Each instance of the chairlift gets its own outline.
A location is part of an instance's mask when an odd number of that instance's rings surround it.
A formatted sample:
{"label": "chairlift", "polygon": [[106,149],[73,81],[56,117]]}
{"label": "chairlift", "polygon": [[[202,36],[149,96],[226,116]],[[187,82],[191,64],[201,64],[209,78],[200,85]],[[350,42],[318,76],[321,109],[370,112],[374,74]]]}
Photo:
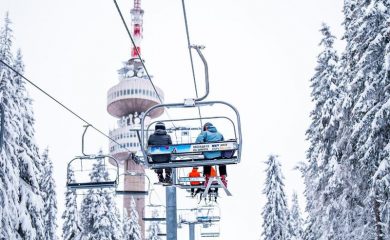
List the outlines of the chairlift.
{"label": "chairlift", "polygon": [[4,111],[4,107],[2,103],[0,103],[0,151],[2,150],[4,139],[4,132],[5,120]]}
{"label": "chairlift", "polygon": [[144,207],[142,220],[145,221],[166,221],[166,207],[163,205],[159,205],[149,204]]}
{"label": "chairlift", "polygon": [[209,223],[203,224],[203,227],[201,229],[201,237],[204,238],[216,238],[220,236],[220,229],[219,222],[212,222],[214,223]]}
{"label": "chairlift", "polygon": [[[140,143],[146,166],[151,169],[166,168],[175,168],[201,166],[209,165],[234,164],[239,163],[241,158],[242,140],[240,117],[238,110],[232,105],[223,101],[203,101],[207,96],[209,92],[208,65],[200,50],[201,46],[191,46],[196,50],[204,65],[205,69],[206,93],[203,97],[195,99],[185,99],[183,103],[158,104],[150,108],[142,115],[141,122],[141,130]],[[225,116],[216,116],[196,118],[193,117],[181,119],[158,120],[160,121],[173,124],[185,121],[189,122],[194,121],[198,121],[202,123],[202,121],[224,118],[231,122],[231,126],[234,130],[234,135],[231,139],[218,142],[206,143],[181,143],[169,145],[153,146],[148,146],[147,141],[147,133],[150,132],[150,128],[156,122],[146,125],[145,121],[152,111],[166,108],[175,109],[179,109],[183,112],[187,109],[201,108],[210,106],[214,107],[220,105],[229,108],[235,116],[235,121]],[[202,153],[207,151],[220,151],[224,153],[220,159],[205,159]],[[170,161],[166,163],[157,163],[153,162],[153,155],[163,155],[161,154],[171,155]]]}
{"label": "chairlift", "polygon": [[[119,178],[119,168],[118,161],[114,158],[110,156],[106,155],[88,155],[84,156],[78,156],[71,160],[68,164],[67,168],[68,174],[71,168],[75,174],[75,179],[73,180],[68,179],[66,186],[70,189],[91,189],[116,188],[118,184]],[[100,170],[106,172],[106,176],[103,180],[90,181],[89,174],[95,164],[101,164],[102,169]],[[114,163],[114,167],[110,165]],[[109,158],[110,162],[106,160]]]}
{"label": "chairlift", "polygon": [[[107,155],[100,154],[98,155],[84,154],[84,140],[85,134],[87,130],[90,125],[86,125],[82,137],[82,150],[83,156],[77,156],[70,161],[67,166],[67,176],[69,176],[69,172],[71,169],[74,173],[74,179],[67,179],[67,183],[66,186],[70,189],[101,189],[105,188],[112,189],[116,189],[119,181],[119,166],[118,162],[114,157]],[[97,179],[92,181],[89,176],[90,172],[96,164],[101,165],[97,167],[100,167],[99,171],[103,171],[106,175],[101,179]]]}
{"label": "chairlift", "polygon": [[199,223],[204,223],[219,222],[220,220],[220,208],[216,205],[206,205],[202,206],[199,206],[196,210],[196,218]]}
{"label": "chairlift", "polygon": [[150,194],[149,195],[149,204],[147,205],[143,208],[142,219],[144,221],[155,221],[162,222],[166,221],[166,208],[164,205],[154,204],[151,201],[152,193],[154,189],[152,189]]}
{"label": "chairlift", "polygon": [[[119,175],[119,181],[118,186],[115,192],[117,195],[144,196],[148,195],[150,190],[150,180],[148,176],[144,173],[143,172],[127,171]],[[136,185],[141,185],[144,189],[140,189],[136,187]],[[144,183],[147,182],[146,184]]]}

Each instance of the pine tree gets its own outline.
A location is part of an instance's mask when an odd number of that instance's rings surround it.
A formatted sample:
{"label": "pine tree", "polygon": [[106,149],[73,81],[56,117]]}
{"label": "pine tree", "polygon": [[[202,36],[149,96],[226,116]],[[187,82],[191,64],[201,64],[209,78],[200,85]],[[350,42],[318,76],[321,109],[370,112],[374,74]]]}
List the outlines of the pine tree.
{"label": "pine tree", "polygon": [[127,240],[140,240],[142,239],[141,228],[138,222],[139,218],[138,213],[136,209],[136,205],[133,197],[131,197],[130,206],[130,212],[128,217],[126,212],[123,222],[124,228],[123,226],[124,234],[124,239]]}
{"label": "pine tree", "polygon": [[[161,240],[161,237],[157,235],[161,232],[161,230],[158,221],[151,221],[149,227],[147,231],[148,232],[148,236],[147,240]],[[158,217],[158,211],[156,208],[152,213],[152,217]]]}
{"label": "pine tree", "polygon": [[[315,74],[311,80],[312,84],[312,100],[315,104],[315,108],[311,113],[312,122],[307,132],[308,139],[310,144],[307,154],[308,163],[303,174],[306,187],[305,193],[307,200],[307,205],[306,209],[309,214],[305,239],[311,240],[331,237],[332,231],[328,229],[332,227],[331,218],[328,210],[332,208],[332,191],[335,191],[331,178],[335,175],[334,171],[338,166],[337,158],[335,157],[334,144],[337,140],[337,133],[339,129],[340,117],[337,113],[337,107],[341,105],[340,97],[343,93],[339,87],[338,64],[338,57],[336,52],[333,47],[335,38],[331,33],[327,25],[323,24],[320,30],[323,36],[320,45],[323,49],[318,57],[316,70]],[[336,210],[332,209],[332,213]]]}
{"label": "pine tree", "polygon": [[383,184],[376,185],[382,180],[373,178],[382,174],[376,174],[386,157],[386,146],[388,142],[387,129],[389,125],[385,119],[387,114],[386,104],[389,93],[386,87],[389,83],[386,67],[386,53],[389,42],[389,5],[388,1],[376,0],[372,1],[346,1],[346,32],[345,37],[347,45],[342,63],[343,80],[348,92],[343,101],[344,126],[339,136],[338,147],[341,156],[339,160],[343,171],[339,177],[343,190],[336,202],[344,208],[338,219],[338,224],[346,226],[336,234],[348,239],[384,239],[383,219],[382,212],[383,200],[387,199],[386,194],[382,194]]}
{"label": "pine tree", "polygon": [[[63,222],[62,231],[62,238],[65,240],[72,240],[76,238],[76,236],[79,236],[80,232],[79,225],[80,223],[79,218],[79,214],[77,208],[77,196],[75,190],[69,189],[68,188],[65,194],[65,209],[62,215]],[[74,177],[74,173],[72,169],[68,169],[68,175],[67,177],[69,182],[74,183],[75,181]]]}
{"label": "pine tree", "polygon": [[289,215],[287,207],[286,198],[284,191],[284,184],[283,182],[284,178],[281,171],[281,165],[276,155],[271,155],[266,162],[267,166],[266,173],[266,178],[265,187],[263,192],[266,196],[266,205],[264,206],[262,214],[263,218],[263,230],[262,235],[264,236],[263,240],[286,239],[290,239],[288,232],[288,215]]}
{"label": "pine tree", "polygon": [[48,154],[48,148],[46,148],[42,155],[43,167],[44,171],[43,172],[43,176],[41,180],[41,194],[44,200],[44,221],[45,231],[44,233],[45,239],[55,240],[59,238],[56,235],[57,224],[56,220],[57,208],[56,194],[55,189],[56,189],[55,182],[53,176],[53,167],[52,162]]}
{"label": "pine tree", "polygon": [[[17,237],[15,229],[15,226],[18,226],[18,219],[14,216],[18,216],[19,174],[19,163],[17,159],[18,140],[21,133],[20,112],[18,108],[18,103],[15,97],[16,88],[14,78],[13,80],[11,70],[4,65],[0,63],[0,101],[4,108],[4,144],[1,152],[0,153],[0,214],[1,218],[0,225],[0,239],[16,239]],[[7,13],[4,20],[4,25],[0,30],[0,59],[9,65],[12,65],[14,60],[11,52],[13,35],[12,36],[11,22]]]}
{"label": "pine tree", "polygon": [[303,240],[303,218],[302,220],[300,209],[296,192],[294,192],[292,198],[292,204],[289,216],[289,225],[291,240]]}
{"label": "pine tree", "polygon": [[[44,221],[43,216],[44,204],[41,194],[40,196],[39,182],[42,172],[42,164],[39,153],[39,150],[35,142],[34,135],[35,135],[34,124],[35,120],[33,115],[32,106],[32,101],[28,96],[22,79],[19,74],[13,73],[13,78],[15,79],[16,89],[15,95],[19,100],[19,105],[18,107],[21,112],[21,121],[22,125],[21,134],[18,140],[18,150],[17,154],[19,165],[19,175],[21,182],[19,186],[19,221],[18,234],[23,239],[44,239]],[[23,74],[24,68],[20,51],[19,50],[13,67],[16,71]]]}
{"label": "pine tree", "polygon": [[[114,201],[112,194],[106,190],[102,189],[91,189],[83,200],[81,207],[81,225],[82,231],[78,238],[84,239],[97,240],[116,240],[123,239],[123,233],[121,228],[121,224],[119,216],[119,212]],[[90,174],[91,181],[96,182],[107,181],[109,176],[103,159],[97,159],[97,161],[93,166],[92,172]]]}

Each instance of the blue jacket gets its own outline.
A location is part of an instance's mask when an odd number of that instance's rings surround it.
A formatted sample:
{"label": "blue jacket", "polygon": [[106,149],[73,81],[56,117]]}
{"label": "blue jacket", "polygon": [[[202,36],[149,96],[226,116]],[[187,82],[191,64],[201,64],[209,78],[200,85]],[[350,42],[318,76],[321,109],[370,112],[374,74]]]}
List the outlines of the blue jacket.
{"label": "blue jacket", "polygon": [[[220,141],[224,141],[223,135],[217,131],[217,129],[213,126],[212,125],[208,127],[207,131],[202,131],[199,135],[196,140],[196,143],[217,142]],[[220,158],[221,156],[221,151],[210,151],[208,152],[204,152],[203,154],[206,159]]]}

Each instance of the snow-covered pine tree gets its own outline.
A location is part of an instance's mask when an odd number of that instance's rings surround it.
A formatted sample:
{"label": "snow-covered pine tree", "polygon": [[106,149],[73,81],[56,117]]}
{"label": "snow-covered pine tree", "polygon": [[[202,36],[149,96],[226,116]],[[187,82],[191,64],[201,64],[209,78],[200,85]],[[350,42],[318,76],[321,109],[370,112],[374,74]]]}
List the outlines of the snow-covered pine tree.
{"label": "snow-covered pine tree", "polygon": [[[158,221],[151,221],[149,226],[148,231],[147,229],[148,235],[147,240],[161,240],[161,237],[157,235],[161,232],[161,230]],[[156,208],[152,213],[152,217],[158,217],[158,211]]]}
{"label": "snow-covered pine tree", "polygon": [[131,197],[130,206],[130,210],[129,217],[127,213],[124,216],[123,224],[124,236],[124,240],[140,240],[142,239],[141,228],[138,221],[139,219],[138,213],[136,209],[136,205],[133,197]]}
{"label": "snow-covered pine tree", "polygon": [[41,194],[44,200],[44,227],[45,225],[44,233],[45,239],[56,240],[58,239],[56,232],[58,226],[56,221],[57,209],[56,191],[55,193],[56,185],[53,176],[53,165],[51,160],[49,157],[49,151],[47,147],[42,154],[43,172],[42,177],[40,181],[41,190]]}
{"label": "snow-covered pine tree", "polygon": [[[18,107],[21,113],[21,121],[22,125],[21,134],[18,140],[18,150],[17,154],[19,165],[19,175],[20,179],[19,192],[19,226],[17,231],[21,239],[44,239],[44,220],[43,216],[44,204],[42,196],[40,195],[39,182],[39,178],[41,177],[42,165],[38,148],[35,142],[34,135],[35,135],[34,124],[35,120],[33,115],[32,106],[32,100],[27,96],[27,92],[25,88],[23,79],[18,74],[13,73],[12,78],[14,78],[16,88],[15,97],[19,99],[19,106]],[[19,50],[13,66],[17,72],[23,74],[24,70],[24,66],[21,54]]]}
{"label": "snow-covered pine tree", "polygon": [[386,87],[389,83],[386,66],[386,54],[389,43],[389,5],[388,1],[378,0],[371,1],[345,1],[346,25],[346,32],[345,37],[347,44],[342,64],[343,78],[348,94],[344,99],[342,113],[344,119],[337,145],[337,149],[340,154],[339,161],[343,170],[339,177],[343,190],[337,200],[337,205],[344,206],[338,219],[338,225],[345,226],[336,235],[345,239],[383,239],[385,232],[382,213],[383,199],[387,199],[386,194],[382,196],[383,185],[379,184],[379,189],[375,177],[381,174],[376,174],[386,157],[386,148],[388,141],[387,131],[389,124],[385,119],[387,115],[386,105],[389,93]]}
{"label": "snow-covered pine tree", "polygon": [[[0,153],[0,214],[1,218],[0,225],[0,239],[16,239],[17,235],[15,227],[19,225],[18,220],[15,216],[18,216],[19,175],[19,163],[17,159],[18,141],[21,130],[20,113],[17,100],[15,97],[16,88],[14,80],[12,77],[12,71],[4,65],[0,63],[0,101],[3,105],[5,109],[4,138],[4,144],[1,152]],[[4,25],[0,30],[0,59],[11,66],[14,60],[11,51],[13,34],[12,36],[11,22],[7,13],[4,20]]]}
{"label": "snow-covered pine tree", "polygon": [[[75,190],[69,189],[68,188],[65,194],[65,209],[62,215],[63,222],[62,231],[62,236],[63,240],[72,240],[76,239],[76,236],[79,236],[80,232],[79,225],[79,214],[77,208],[77,196]],[[73,183],[75,180],[74,171],[71,169],[68,170],[68,175],[67,177],[69,182]]]}
{"label": "snow-covered pine tree", "polygon": [[[79,239],[98,240],[123,240],[123,235],[119,215],[113,197],[108,195],[113,194],[103,189],[91,189],[82,201],[81,208],[81,225],[82,231],[79,236]],[[93,166],[92,172],[90,174],[91,181],[96,182],[107,181],[109,176],[103,159],[97,159],[97,161]]]}
{"label": "snow-covered pine tree", "polygon": [[302,220],[300,209],[296,192],[294,192],[292,196],[292,204],[289,216],[289,230],[291,238],[291,240],[303,240],[303,232],[304,234],[303,227],[303,218]]}
{"label": "snow-covered pine tree", "polygon": [[312,100],[315,104],[315,108],[311,113],[312,122],[307,132],[307,136],[310,144],[307,154],[308,163],[303,174],[306,188],[305,194],[307,199],[307,204],[306,209],[309,214],[305,239],[308,240],[320,239],[320,237],[327,239],[326,235],[333,233],[327,229],[332,226],[328,209],[331,208],[332,192],[329,191],[329,182],[334,174],[333,170],[337,167],[338,163],[333,155],[333,145],[336,141],[339,124],[338,116],[335,114],[336,110],[335,106],[339,106],[341,102],[339,98],[342,93],[337,86],[339,82],[338,75],[338,56],[333,46],[335,38],[331,33],[329,28],[326,24],[322,24],[321,31],[323,37],[320,43],[322,50],[318,57],[315,73],[311,80],[312,94]]}
{"label": "snow-covered pine tree", "polygon": [[288,228],[288,215],[289,215],[287,206],[286,197],[284,191],[284,178],[281,171],[281,165],[276,155],[271,155],[265,163],[267,164],[266,175],[265,187],[263,192],[266,196],[266,203],[263,209],[262,215],[263,219],[263,230],[262,235],[264,240],[268,240],[281,239],[286,240],[290,239]]}

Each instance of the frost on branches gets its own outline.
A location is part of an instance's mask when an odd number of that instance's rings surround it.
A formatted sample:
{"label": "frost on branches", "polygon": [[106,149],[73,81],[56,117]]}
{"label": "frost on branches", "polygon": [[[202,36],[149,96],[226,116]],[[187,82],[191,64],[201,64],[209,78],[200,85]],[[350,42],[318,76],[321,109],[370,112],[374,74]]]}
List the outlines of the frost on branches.
{"label": "frost on branches", "polygon": [[[113,193],[108,190],[102,189],[91,189],[82,201],[80,217],[81,219],[81,227],[82,231],[79,235],[80,239],[97,240],[123,240],[123,232],[118,209],[117,208],[113,197]],[[96,182],[109,181],[105,163],[103,159],[97,159],[97,161],[93,166],[92,172],[90,174],[90,178],[91,182]]]}
{"label": "frost on branches", "polygon": [[284,191],[284,178],[281,172],[281,165],[276,155],[271,155],[265,163],[267,164],[266,175],[265,187],[263,192],[266,196],[266,203],[263,209],[262,215],[263,219],[263,230],[262,235],[264,240],[285,239],[289,239],[288,222],[288,212],[286,198]]}
{"label": "frost on branches", "polygon": [[139,218],[138,213],[136,209],[136,205],[133,197],[131,197],[130,206],[130,211],[128,215],[126,211],[125,211],[123,228],[124,234],[124,239],[127,240],[140,240],[142,239],[141,228],[138,222]]}

